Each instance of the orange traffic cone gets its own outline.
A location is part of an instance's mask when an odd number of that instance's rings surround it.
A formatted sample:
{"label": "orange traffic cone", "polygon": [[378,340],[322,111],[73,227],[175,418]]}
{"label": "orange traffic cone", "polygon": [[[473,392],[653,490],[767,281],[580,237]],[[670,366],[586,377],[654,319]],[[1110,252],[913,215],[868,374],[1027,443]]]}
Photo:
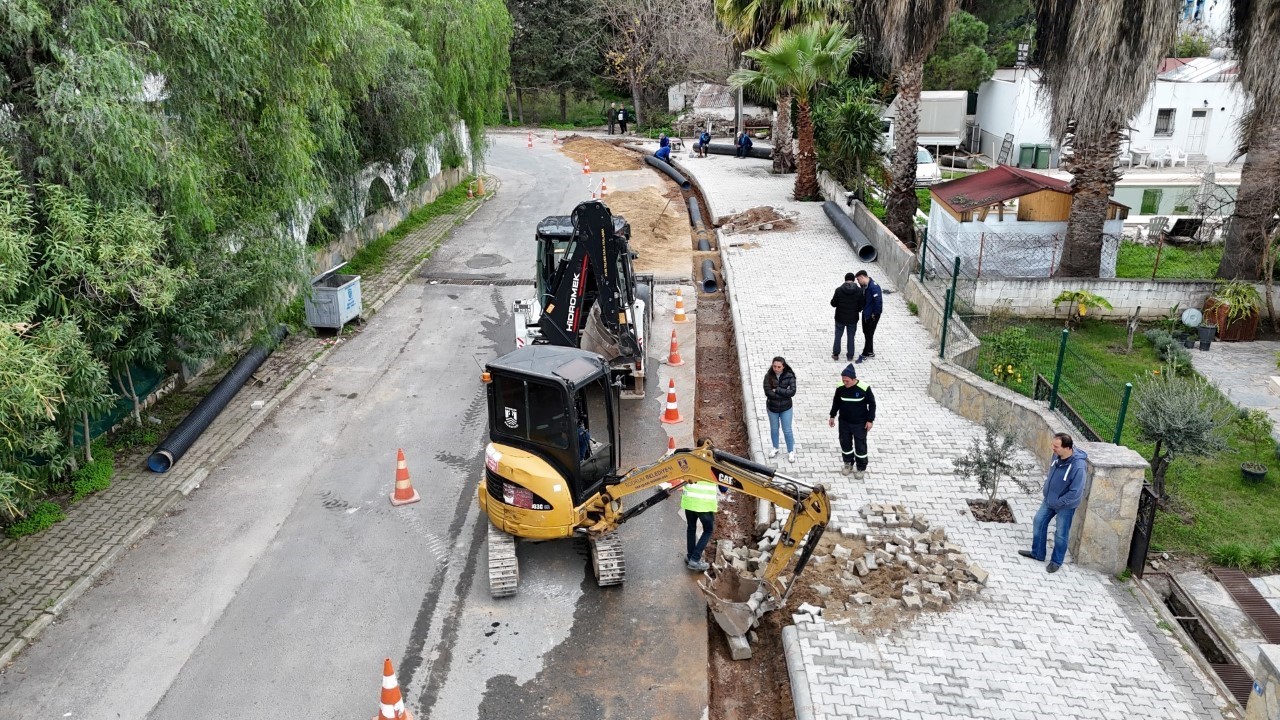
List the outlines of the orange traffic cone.
{"label": "orange traffic cone", "polygon": [[558,136],[558,132],[553,128],[553,139],[552,141],[553,145],[557,145],[561,143],[560,142]]}
{"label": "orange traffic cone", "polygon": [[412,720],[411,713],[405,708],[398,682],[394,672],[391,659],[384,659],[384,668],[379,712],[372,720]]}
{"label": "orange traffic cone", "polygon": [[483,197],[485,194],[485,189],[484,185],[483,176],[479,176],[476,181],[476,191],[477,196]]}
{"label": "orange traffic cone", "polygon": [[669,380],[669,387],[667,397],[666,408],[661,420],[662,423],[671,424],[682,422],[677,403],[675,388],[674,379]]}
{"label": "orange traffic cone", "polygon": [[584,175],[590,175],[590,166],[588,157],[584,157],[583,172]]}
{"label": "orange traffic cone", "polygon": [[671,340],[667,364],[673,366],[679,366],[684,364],[679,352],[677,337],[674,329],[671,334]]}
{"label": "orange traffic cone", "polygon": [[666,454],[667,456],[671,455],[675,452],[676,448],[674,437],[669,436],[668,448]]}
{"label": "orange traffic cone", "polygon": [[602,177],[600,185],[600,191],[599,193],[602,200],[607,192],[606,178]]}
{"label": "orange traffic cone", "polygon": [[417,502],[421,499],[418,493],[412,486],[404,454],[402,449],[398,449],[395,486],[394,492],[389,496],[392,506],[399,506]]}
{"label": "orange traffic cone", "polygon": [[527,137],[527,148],[533,148],[533,136],[530,130]]}
{"label": "orange traffic cone", "polygon": [[468,183],[467,190],[467,195],[468,199],[474,199],[475,196],[472,183]]}
{"label": "orange traffic cone", "polygon": [[677,294],[675,310],[675,314],[673,318],[673,323],[685,323],[689,321],[685,314],[681,289],[677,287]]}

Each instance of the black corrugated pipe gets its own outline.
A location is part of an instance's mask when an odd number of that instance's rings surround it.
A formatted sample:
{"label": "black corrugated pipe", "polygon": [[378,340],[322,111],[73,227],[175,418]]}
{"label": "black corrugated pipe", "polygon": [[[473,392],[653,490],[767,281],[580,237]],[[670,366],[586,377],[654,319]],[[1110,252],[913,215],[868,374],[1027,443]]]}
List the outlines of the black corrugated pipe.
{"label": "black corrugated pipe", "polygon": [[270,347],[255,347],[245,354],[174,430],[159,444],[147,460],[147,467],[154,472],[163,473],[171,469],[238,392],[265,360],[272,350],[287,334],[287,328],[280,326],[272,333],[273,341]]}
{"label": "black corrugated pipe", "polygon": [[714,264],[712,260],[705,260],[702,264],[701,268],[703,292],[708,293],[715,293],[718,289],[718,284],[716,278],[716,273]]}
{"label": "black corrugated pipe", "polygon": [[700,231],[705,229],[697,198],[691,195],[687,200],[687,203],[691,221],[695,229]]}
{"label": "black corrugated pipe", "polygon": [[689,189],[691,185],[689,181],[669,164],[651,155],[644,155],[645,162],[665,173],[683,189]]}
{"label": "black corrugated pipe", "polygon": [[709,251],[712,249],[708,239],[704,237],[698,239],[698,251]]}
{"label": "black corrugated pipe", "polygon": [[848,215],[835,202],[825,201],[823,207],[826,214],[838,231],[855,251],[862,262],[874,262],[877,258],[877,251]]}
{"label": "black corrugated pipe", "polygon": [[[735,156],[737,150],[736,145],[711,143],[707,145],[707,152],[711,154]],[[749,157],[760,159],[772,159],[772,152],[771,148],[759,147],[761,148],[753,147],[747,152]]]}

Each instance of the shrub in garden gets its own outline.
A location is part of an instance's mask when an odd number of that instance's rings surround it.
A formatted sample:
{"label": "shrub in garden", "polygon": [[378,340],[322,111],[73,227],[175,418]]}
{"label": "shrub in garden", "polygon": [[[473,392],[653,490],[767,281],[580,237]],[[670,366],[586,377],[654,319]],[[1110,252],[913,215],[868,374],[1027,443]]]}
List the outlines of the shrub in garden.
{"label": "shrub in garden", "polygon": [[1138,428],[1138,440],[1154,443],[1151,463],[1153,491],[1163,500],[1167,498],[1165,476],[1170,463],[1177,455],[1202,456],[1217,452],[1227,447],[1222,431],[1237,413],[1231,405],[1205,381],[1197,376],[1179,377],[1172,371],[1141,379],[1134,388],[1133,418]]}
{"label": "shrub in garden", "polygon": [[36,506],[34,510],[22,519],[10,525],[5,531],[7,536],[14,539],[37,533],[65,519],[65,513],[60,505],[53,502],[45,501]]}
{"label": "shrub in garden", "polygon": [[1004,384],[1023,383],[1023,370],[1028,369],[1027,364],[1032,352],[1030,336],[1024,327],[1010,327],[984,341],[988,351],[987,357],[992,361],[992,374],[996,381]]}

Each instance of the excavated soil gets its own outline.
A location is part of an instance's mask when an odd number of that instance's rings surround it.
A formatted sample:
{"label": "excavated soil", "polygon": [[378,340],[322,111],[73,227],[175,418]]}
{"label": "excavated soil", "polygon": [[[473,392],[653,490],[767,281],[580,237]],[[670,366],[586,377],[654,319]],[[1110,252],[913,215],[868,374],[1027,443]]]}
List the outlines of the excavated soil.
{"label": "excavated soil", "polygon": [[634,261],[634,269],[639,272],[651,272],[660,277],[687,277],[690,253],[688,212],[678,186],[664,178],[665,191],[654,186],[632,191],[609,191],[604,201],[613,213],[626,218],[632,229],[631,247],[639,255]]}
{"label": "excavated soil", "polygon": [[766,206],[752,208],[728,217],[721,226],[726,233],[745,232],[760,232],[786,230],[794,229],[797,225],[794,219],[781,215],[775,208]]}
{"label": "excavated soil", "polygon": [[[756,642],[752,643],[753,658],[743,661],[732,660],[724,633],[708,615],[710,720],[794,720],[795,716],[781,640],[781,630],[788,622],[783,613],[775,612],[765,616],[755,630]],[[738,363],[731,316],[724,293],[698,295],[697,406],[695,417],[695,439],[710,439],[718,448],[743,456],[750,455],[744,419]],[[736,495],[731,503],[724,505],[717,518],[713,540],[729,539],[740,544],[753,538],[756,502],[750,496]]]}
{"label": "excavated soil", "polygon": [[597,173],[639,169],[643,166],[637,155],[625,151],[601,140],[572,134],[563,140],[560,151],[576,163],[581,164],[585,159],[589,159],[591,171]]}

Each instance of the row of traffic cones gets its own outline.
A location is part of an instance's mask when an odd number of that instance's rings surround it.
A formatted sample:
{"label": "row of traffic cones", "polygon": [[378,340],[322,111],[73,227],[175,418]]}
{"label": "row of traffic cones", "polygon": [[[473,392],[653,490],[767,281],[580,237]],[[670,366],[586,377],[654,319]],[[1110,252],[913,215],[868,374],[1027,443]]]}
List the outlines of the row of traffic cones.
{"label": "row of traffic cones", "polygon": [[[529,130],[527,137],[527,148],[532,149],[534,144],[533,133]],[[553,129],[553,137],[551,143],[554,145],[560,145],[561,141],[558,137],[558,131]]]}

